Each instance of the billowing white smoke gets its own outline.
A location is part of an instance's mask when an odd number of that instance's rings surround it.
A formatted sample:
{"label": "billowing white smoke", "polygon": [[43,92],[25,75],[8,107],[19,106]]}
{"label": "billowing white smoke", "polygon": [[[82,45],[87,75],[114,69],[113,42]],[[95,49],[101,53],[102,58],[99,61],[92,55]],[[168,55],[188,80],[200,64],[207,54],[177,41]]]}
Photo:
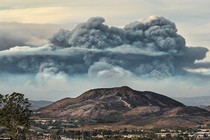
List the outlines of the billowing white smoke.
{"label": "billowing white smoke", "polygon": [[61,75],[59,74],[75,75],[88,74],[93,77],[106,77],[110,76],[121,77],[131,75],[142,76],[163,77],[186,74],[185,67],[191,68],[196,67],[195,61],[204,59],[208,50],[207,48],[201,47],[187,47],[184,38],[178,34],[174,23],[162,17],[151,17],[145,20],[132,22],[123,28],[112,27],[102,24],[105,22],[104,18],[99,17],[89,18],[87,22],[77,25],[75,29],[71,31],[65,30],[61,30],[56,34],[51,37],[50,41],[52,44],[40,47],[16,47],[9,50],[0,51],[0,73],[30,73],[34,74],[41,73],[47,73],[50,69],[50,74]]}
{"label": "billowing white smoke", "polygon": [[93,77],[98,76],[96,77],[105,78],[109,77],[119,78],[123,78],[121,77],[125,78],[128,77],[132,75],[129,71],[125,70],[122,68],[118,66],[114,66],[106,62],[100,61],[101,62],[97,62],[92,65],[89,69],[88,74]]}

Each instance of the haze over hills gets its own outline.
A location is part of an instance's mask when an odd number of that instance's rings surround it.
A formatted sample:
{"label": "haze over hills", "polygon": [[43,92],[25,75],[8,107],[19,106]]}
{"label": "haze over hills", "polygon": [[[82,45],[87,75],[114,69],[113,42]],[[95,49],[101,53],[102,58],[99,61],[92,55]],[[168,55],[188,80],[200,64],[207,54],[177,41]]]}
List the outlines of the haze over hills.
{"label": "haze over hills", "polygon": [[189,106],[209,106],[210,104],[210,96],[202,96],[198,97],[176,97],[172,98],[174,99],[181,102],[186,105]]}
{"label": "haze over hills", "polygon": [[34,110],[36,110],[40,108],[44,107],[53,103],[52,101],[38,100],[40,101],[30,100],[31,105],[31,109]]}
{"label": "haze over hills", "polygon": [[105,123],[111,123],[128,124],[142,126],[155,127],[159,126],[164,127],[171,127],[175,126],[190,127],[195,127],[202,124],[203,120],[209,120],[205,122],[210,121],[210,114],[207,110],[196,107],[189,107],[177,101],[163,95],[148,91],[137,91],[125,86],[121,87],[111,88],[93,89],[88,91],[75,98],[65,98],[40,109],[38,116],[41,117],[48,118],[71,119],[82,119],[88,122],[92,122],[93,120],[96,124]]}

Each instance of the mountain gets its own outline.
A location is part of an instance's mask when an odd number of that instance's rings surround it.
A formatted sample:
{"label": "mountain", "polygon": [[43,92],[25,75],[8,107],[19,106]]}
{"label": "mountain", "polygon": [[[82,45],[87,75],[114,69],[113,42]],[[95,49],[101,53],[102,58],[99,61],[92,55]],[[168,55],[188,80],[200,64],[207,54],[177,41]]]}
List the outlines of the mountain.
{"label": "mountain", "polygon": [[90,90],[75,98],[65,98],[40,109],[39,112],[39,117],[49,118],[70,119],[82,119],[87,121],[94,120],[98,123],[117,123],[134,125],[145,126],[195,126],[201,123],[197,120],[204,119],[208,119],[205,117],[210,116],[210,114],[207,110],[196,107],[189,107],[175,100],[163,95],[148,91],[137,91],[125,86],[121,87],[109,88],[94,89]]}
{"label": "mountain", "polygon": [[58,101],[48,106],[41,109],[41,112],[50,115],[54,117],[72,117],[74,118],[78,116],[83,115],[83,117],[94,116],[98,117],[98,115],[102,114],[102,111],[113,111],[117,113],[121,112],[122,113],[138,107],[143,107],[147,106],[154,107],[165,107],[169,108],[176,107],[184,107],[185,105],[170,98],[159,94],[148,91],[140,92],[141,91],[136,91],[128,87],[124,86],[124,87],[96,89],[90,90],[84,93],[76,98],[66,98]]}
{"label": "mountain", "polygon": [[31,100],[29,101],[31,104],[31,109],[33,110],[37,110],[41,108],[49,105],[53,103],[54,102],[42,100],[38,101]]}

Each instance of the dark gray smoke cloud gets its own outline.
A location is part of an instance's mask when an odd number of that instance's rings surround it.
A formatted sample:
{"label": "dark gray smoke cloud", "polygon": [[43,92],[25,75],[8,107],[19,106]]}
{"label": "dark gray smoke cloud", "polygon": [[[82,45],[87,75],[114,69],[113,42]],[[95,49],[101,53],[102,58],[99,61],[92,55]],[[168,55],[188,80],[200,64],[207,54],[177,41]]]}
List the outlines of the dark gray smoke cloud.
{"label": "dark gray smoke cloud", "polygon": [[187,73],[185,67],[192,68],[196,66],[196,60],[201,60],[205,58],[208,49],[203,47],[190,47],[186,46],[185,39],[177,33],[176,27],[174,23],[162,17],[151,17],[145,20],[132,22],[124,27],[124,28],[110,27],[104,24],[104,18],[99,17],[89,18],[87,22],[77,25],[76,28],[71,31],[61,29],[59,32],[52,36],[50,40],[51,44],[40,47],[31,47],[27,46],[21,47],[15,47],[8,50],[0,51],[0,70],[2,74],[3,72],[10,73],[51,73],[56,75],[65,74],[69,75],[86,74],[95,77],[111,77],[109,76],[121,77],[133,75],[142,76],[162,77],[178,75]]}

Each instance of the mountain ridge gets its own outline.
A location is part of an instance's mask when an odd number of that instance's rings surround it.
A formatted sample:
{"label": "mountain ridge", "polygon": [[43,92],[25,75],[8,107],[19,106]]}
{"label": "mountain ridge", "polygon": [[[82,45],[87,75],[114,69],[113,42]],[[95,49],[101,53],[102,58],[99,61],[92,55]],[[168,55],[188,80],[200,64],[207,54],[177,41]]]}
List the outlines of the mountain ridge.
{"label": "mountain ridge", "polygon": [[[90,100],[105,100],[111,98],[119,98],[119,100],[122,100],[122,98],[129,101],[129,104],[133,105],[133,107],[142,106],[151,106],[170,107],[174,107],[185,106],[185,105],[181,103],[176,101],[173,99],[163,95],[149,91],[140,91],[134,90],[129,87],[125,86],[123,86],[121,87],[107,88],[103,88],[91,89],[76,97],[77,98],[73,98],[67,97],[62,99],[55,102],[49,106],[43,107],[46,108],[47,108],[54,105],[57,106],[57,104],[60,104],[62,107],[62,104],[66,105],[70,105],[78,102],[82,102]],[[162,98],[163,100],[163,102],[161,102],[156,98]],[[170,101],[172,102],[168,102],[168,100]],[[131,102],[136,101],[133,103]],[[122,101],[122,102],[126,103],[123,101]],[[42,107],[41,110],[43,109]]]}
{"label": "mountain ridge", "polygon": [[[150,125],[154,124],[159,121],[160,124],[165,118],[169,121],[167,125],[179,125],[184,122],[189,125],[189,123],[193,125],[197,125],[197,122],[193,120],[197,118],[204,118],[210,116],[210,114],[207,110],[196,107],[190,107],[183,104],[173,99],[163,95],[154,92],[148,91],[140,91],[134,90],[126,86],[121,87],[92,89],[85,92],[79,96],[75,98],[65,98],[55,102],[43,108],[39,109],[39,117],[51,118],[76,119],[83,119],[87,121],[94,120],[98,123],[107,122],[132,124],[137,121],[136,125]],[[178,119],[174,123],[175,118],[179,118]],[[180,123],[178,120],[181,120]],[[191,118],[192,120],[188,119]]]}

